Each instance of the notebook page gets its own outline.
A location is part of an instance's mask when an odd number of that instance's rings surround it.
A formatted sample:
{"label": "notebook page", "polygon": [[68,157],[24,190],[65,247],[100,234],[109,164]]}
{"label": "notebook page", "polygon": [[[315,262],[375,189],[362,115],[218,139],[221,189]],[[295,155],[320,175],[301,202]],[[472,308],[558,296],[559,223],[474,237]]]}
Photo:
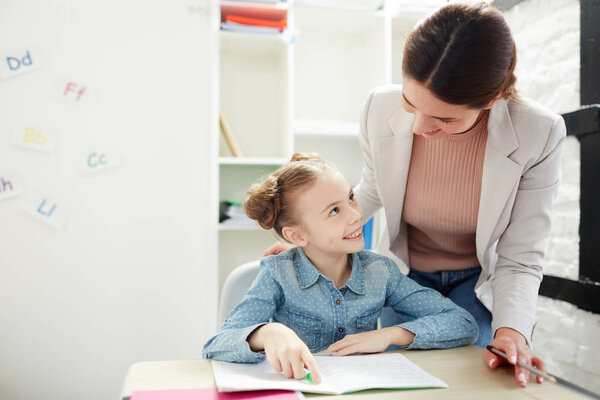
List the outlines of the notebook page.
{"label": "notebook page", "polygon": [[448,387],[446,383],[428,373],[399,353],[380,353],[376,354],[336,357],[318,357],[317,362],[322,373],[341,393],[373,388],[414,388],[437,387]]}
{"label": "notebook page", "polygon": [[322,382],[318,385],[302,380],[289,379],[284,377],[282,373],[276,373],[268,362],[264,362],[256,364],[231,363],[227,362],[213,360],[212,364],[215,381],[219,391],[227,392],[234,391],[271,389],[294,390],[305,392],[334,394],[340,392],[329,382],[327,378],[322,377]]}
{"label": "notebook page", "polygon": [[426,372],[399,353],[384,353],[377,354],[337,357],[315,357],[322,376],[322,382],[318,385],[303,381],[285,378],[282,374],[276,373],[267,361],[257,364],[247,364],[212,361],[214,376],[219,391],[232,391],[273,389],[296,390],[304,392],[337,394],[354,391],[375,388],[406,388],[447,387],[446,383]]}

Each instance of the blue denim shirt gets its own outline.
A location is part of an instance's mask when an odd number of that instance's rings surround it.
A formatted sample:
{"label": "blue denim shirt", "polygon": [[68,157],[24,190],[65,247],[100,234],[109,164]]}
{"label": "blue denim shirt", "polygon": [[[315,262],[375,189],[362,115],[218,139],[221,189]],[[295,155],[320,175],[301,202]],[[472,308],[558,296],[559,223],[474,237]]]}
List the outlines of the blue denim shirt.
{"label": "blue denim shirt", "polygon": [[367,251],[351,254],[352,264],[351,276],[344,286],[338,289],[331,280],[320,273],[311,263],[301,248],[296,247],[282,253],[262,259],[259,273],[245,297],[228,315],[222,327],[203,347],[202,357],[233,362],[255,363],[265,360],[264,354],[252,351],[247,341],[248,336],[260,326],[271,321],[281,323],[291,328],[306,344],[312,352],[319,352],[348,335],[377,329],[377,321],[383,307],[390,306],[403,316],[406,322],[398,325],[415,334],[414,342],[405,348],[448,348],[474,343],[478,334],[478,326],[471,315],[435,290],[423,287],[401,273],[393,261],[386,257]]}

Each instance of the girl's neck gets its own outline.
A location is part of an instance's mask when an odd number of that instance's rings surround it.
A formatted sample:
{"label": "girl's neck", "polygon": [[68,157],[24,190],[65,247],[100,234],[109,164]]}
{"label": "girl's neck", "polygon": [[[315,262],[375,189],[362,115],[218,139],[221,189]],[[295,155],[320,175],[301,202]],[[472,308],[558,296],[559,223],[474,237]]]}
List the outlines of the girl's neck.
{"label": "girl's neck", "polygon": [[348,254],[341,254],[323,253],[306,248],[302,248],[310,261],[317,269],[322,274],[326,277],[332,280],[336,288],[342,287],[350,277],[352,269],[351,258]]}

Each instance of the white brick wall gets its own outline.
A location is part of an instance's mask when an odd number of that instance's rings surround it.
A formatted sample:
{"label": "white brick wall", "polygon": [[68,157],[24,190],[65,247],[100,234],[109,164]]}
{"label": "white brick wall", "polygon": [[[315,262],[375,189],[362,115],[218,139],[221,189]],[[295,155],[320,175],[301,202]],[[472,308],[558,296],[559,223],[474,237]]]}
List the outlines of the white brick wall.
{"label": "white brick wall", "polygon": [[[579,107],[579,77],[580,57],[579,36],[580,32],[579,19],[580,9],[578,0],[527,0],[504,12],[517,44],[517,88],[524,94],[560,113],[572,111]],[[600,315],[585,312],[566,302],[540,297],[538,301],[537,324],[534,336],[534,349],[547,363],[550,371],[596,392],[600,392]],[[552,218],[553,227],[545,258],[545,273],[576,280],[578,276],[579,242],[578,230],[579,224],[579,173],[580,153],[579,142],[574,138],[567,138],[563,148],[562,163],[562,179]]]}

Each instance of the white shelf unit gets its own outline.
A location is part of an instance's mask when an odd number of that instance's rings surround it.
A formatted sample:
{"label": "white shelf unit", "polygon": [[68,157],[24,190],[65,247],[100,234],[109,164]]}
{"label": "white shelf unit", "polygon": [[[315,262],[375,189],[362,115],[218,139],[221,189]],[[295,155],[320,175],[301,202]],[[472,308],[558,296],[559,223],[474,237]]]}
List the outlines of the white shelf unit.
{"label": "white shelf unit", "polygon": [[[221,2],[222,7],[270,7],[287,14],[288,32],[278,35],[242,34],[222,31],[220,37],[220,108],[229,123],[243,153],[243,158],[233,158],[222,136],[220,140],[219,177],[219,200],[242,202],[249,186],[287,161],[295,151],[310,151],[318,153],[338,167],[352,185],[357,184],[362,170],[362,157],[359,144],[359,118],[365,100],[372,89],[381,84],[399,83],[401,79],[402,46],[408,32],[425,12],[404,12],[388,0],[384,9],[376,11],[358,11],[304,6],[291,2],[274,5],[228,1]],[[234,268],[246,262],[259,258],[263,251],[275,241],[274,235],[256,226],[218,224],[220,286]]]}

